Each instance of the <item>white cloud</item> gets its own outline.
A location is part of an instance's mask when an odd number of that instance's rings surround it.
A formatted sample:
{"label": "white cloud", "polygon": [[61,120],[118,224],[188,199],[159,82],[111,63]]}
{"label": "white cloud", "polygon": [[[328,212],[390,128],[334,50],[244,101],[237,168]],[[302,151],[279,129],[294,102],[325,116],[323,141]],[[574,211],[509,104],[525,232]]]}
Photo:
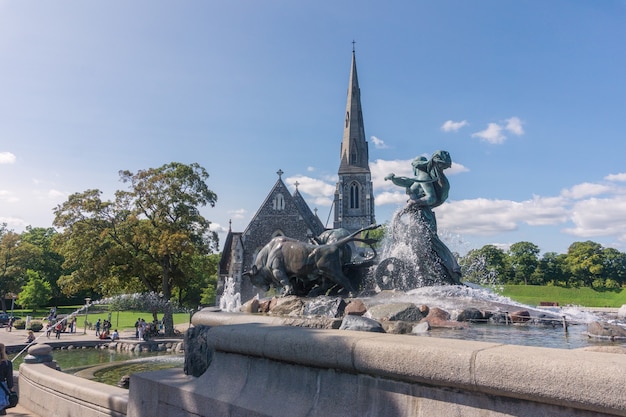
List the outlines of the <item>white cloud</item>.
{"label": "white cloud", "polygon": [[574,228],[568,228],[564,229],[565,232],[581,238],[590,238],[598,236],[613,236],[617,238],[621,241],[626,241],[626,196],[621,195],[616,197],[601,199],[594,198],[577,202],[573,207],[571,213],[571,219],[574,224]]}
{"label": "white cloud", "polygon": [[371,140],[374,145],[376,149],[384,149],[388,148],[388,147],[384,141],[375,136],[371,136],[370,140]]}
{"label": "white cloud", "polygon": [[386,191],[375,196],[375,202],[376,206],[380,206],[388,204],[398,205],[404,203],[408,200],[406,193],[398,191],[394,192]]}
{"label": "white cloud", "polygon": [[8,203],[15,203],[21,200],[16,196],[13,191],[7,190],[0,190],[0,201],[4,201]]}
{"label": "white cloud", "polygon": [[441,127],[441,130],[445,132],[456,132],[463,127],[469,125],[469,123],[465,120],[459,122],[455,122],[451,120],[447,120]]}
{"label": "white cloud", "polygon": [[492,144],[503,144],[506,138],[502,133],[502,127],[495,123],[489,123],[487,128],[485,130],[474,133],[470,136],[477,137]]}
{"label": "white cloud", "polygon": [[295,183],[298,182],[298,190],[302,193],[312,197],[316,205],[329,206],[332,204],[332,198],[328,196],[333,196],[335,191],[335,186],[318,179],[300,175],[286,178],[285,182],[295,188]]}
{"label": "white cloud", "polygon": [[524,131],[522,126],[523,122],[517,117],[512,117],[508,119],[507,118],[505,129],[511,133],[516,134],[514,135],[520,136],[524,134]]}
{"label": "white cloud", "polygon": [[311,166],[308,166],[307,168],[307,172],[314,172],[315,170],[315,168]]}
{"label": "white cloud", "polygon": [[458,163],[452,162],[452,166],[444,172],[447,176],[452,175],[458,174],[464,172],[470,172],[469,168],[468,168],[463,165]]}
{"label": "white cloud", "polygon": [[49,198],[53,200],[56,200],[66,196],[66,193],[53,189],[52,189],[47,192],[48,199]]}
{"label": "white cloud", "polygon": [[210,230],[214,232],[221,233],[227,233],[229,232],[229,228],[227,228],[218,223],[212,222],[209,227]]}
{"label": "white cloud", "polygon": [[231,215],[231,218],[236,219],[243,219],[245,216],[247,212],[245,209],[235,209],[237,210],[232,210],[228,211],[228,214]]}
{"label": "white cloud", "polygon": [[0,217],[0,225],[1,223],[5,223],[7,224],[9,229],[13,229],[18,230],[24,229],[28,224],[22,219],[17,218],[13,217]]}
{"label": "white cloud", "polygon": [[581,184],[576,185],[568,189],[562,191],[561,194],[564,197],[575,199],[580,199],[605,194],[610,192],[614,189],[611,187],[606,185],[593,183],[588,183],[586,182]]}
{"label": "white cloud", "polygon": [[504,125],[500,123],[489,123],[486,129],[472,134],[471,137],[477,137],[484,141],[494,144],[503,144],[507,137],[503,133],[504,130],[515,135],[520,136],[524,134],[523,123],[519,118],[514,116],[504,121]]}
{"label": "white cloud", "polygon": [[[370,164],[370,169],[374,190],[392,190],[396,188],[390,181],[385,181],[384,177],[391,173],[400,176],[413,176],[411,164],[412,159],[402,160],[386,160],[378,159]],[[379,204],[377,200],[375,204]]]}
{"label": "white cloud", "polygon": [[611,181],[622,182],[626,182],[626,173],[620,173],[616,174],[610,174],[603,178],[606,180]]}
{"label": "white cloud", "polygon": [[16,159],[16,156],[10,152],[0,152],[0,164],[11,164],[15,163]]}

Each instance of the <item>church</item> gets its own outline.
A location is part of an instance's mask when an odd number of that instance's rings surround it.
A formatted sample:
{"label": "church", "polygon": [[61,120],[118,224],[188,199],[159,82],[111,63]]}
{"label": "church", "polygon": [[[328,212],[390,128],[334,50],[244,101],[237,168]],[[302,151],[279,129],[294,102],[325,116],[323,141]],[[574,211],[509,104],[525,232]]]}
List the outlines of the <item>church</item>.
{"label": "church", "polygon": [[[226,278],[233,278],[236,290],[240,292],[242,301],[254,297],[258,292],[247,279],[242,279],[242,273],[253,265],[256,255],[274,236],[285,236],[307,242],[324,231],[325,227],[315,212],[311,210],[299,191],[297,182],[295,192],[291,194],[282,179],[283,171],[279,169],[277,173],[278,179],[244,231],[238,232],[228,231],[218,269],[218,297],[222,294]],[[375,223],[374,197],[369,164],[368,144],[365,133],[357,72],[355,51],[353,47],[344,126],[340,152],[338,176],[333,202],[334,214],[333,228],[343,228],[354,231]]]}

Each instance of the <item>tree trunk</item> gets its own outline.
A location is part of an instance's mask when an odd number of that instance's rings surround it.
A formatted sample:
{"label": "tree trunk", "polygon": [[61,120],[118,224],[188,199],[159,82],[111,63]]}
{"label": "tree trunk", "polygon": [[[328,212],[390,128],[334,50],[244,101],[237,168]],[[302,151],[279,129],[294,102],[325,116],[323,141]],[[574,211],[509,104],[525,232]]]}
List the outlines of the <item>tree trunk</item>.
{"label": "tree trunk", "polygon": [[164,310],[163,323],[165,335],[167,337],[172,337],[175,335],[172,310],[170,302],[168,301],[165,306]]}
{"label": "tree trunk", "polygon": [[170,302],[171,296],[171,292],[169,276],[170,266],[170,261],[169,256],[165,256],[163,268],[163,278],[162,283],[163,297],[166,302],[164,309],[163,323],[165,335],[167,337],[173,337],[175,334],[174,329],[172,308]]}

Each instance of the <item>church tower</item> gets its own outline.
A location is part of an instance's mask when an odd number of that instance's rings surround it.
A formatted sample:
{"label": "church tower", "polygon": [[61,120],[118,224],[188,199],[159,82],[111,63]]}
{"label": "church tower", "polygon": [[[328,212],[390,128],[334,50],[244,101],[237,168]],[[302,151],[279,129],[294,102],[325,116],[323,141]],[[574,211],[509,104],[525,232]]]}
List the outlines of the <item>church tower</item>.
{"label": "church tower", "polygon": [[347,102],[342,143],[340,153],[340,163],[334,199],[334,228],[343,228],[353,231],[375,223],[373,188],[369,166],[368,144],[365,135],[354,47],[353,46],[350,77],[347,95]]}

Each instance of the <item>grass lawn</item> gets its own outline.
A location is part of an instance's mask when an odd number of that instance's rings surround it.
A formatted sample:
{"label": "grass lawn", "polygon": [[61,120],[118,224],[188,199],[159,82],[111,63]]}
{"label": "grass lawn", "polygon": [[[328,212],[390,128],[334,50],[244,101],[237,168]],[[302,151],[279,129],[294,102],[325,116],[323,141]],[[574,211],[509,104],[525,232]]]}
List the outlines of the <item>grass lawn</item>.
{"label": "grass lawn", "polygon": [[571,305],[589,307],[610,307],[619,308],[626,303],[626,291],[622,289],[615,291],[597,291],[590,288],[567,288],[551,286],[517,285],[504,285],[501,294],[519,302],[530,305],[538,305],[542,302],[557,302],[560,306]]}
{"label": "grass lawn", "polygon": [[[151,312],[131,311],[110,311],[106,310],[106,306],[91,306],[86,319],[91,323],[95,323],[99,317],[102,321],[109,318],[109,313],[111,317],[112,328],[121,331],[125,329],[134,329],[134,324],[138,318],[142,318],[147,322],[151,322],[153,317]],[[24,318],[29,315],[34,319],[39,319],[46,318],[50,308],[45,308],[34,313],[29,310],[15,310],[15,315]],[[84,306],[61,306],[57,308],[57,314],[64,315],[70,314],[82,308]],[[187,313],[174,313],[173,318],[174,324],[188,323],[191,316]],[[80,329],[84,327],[85,315],[84,309],[77,317],[77,328]],[[158,313],[159,320],[163,318],[163,313]]]}

